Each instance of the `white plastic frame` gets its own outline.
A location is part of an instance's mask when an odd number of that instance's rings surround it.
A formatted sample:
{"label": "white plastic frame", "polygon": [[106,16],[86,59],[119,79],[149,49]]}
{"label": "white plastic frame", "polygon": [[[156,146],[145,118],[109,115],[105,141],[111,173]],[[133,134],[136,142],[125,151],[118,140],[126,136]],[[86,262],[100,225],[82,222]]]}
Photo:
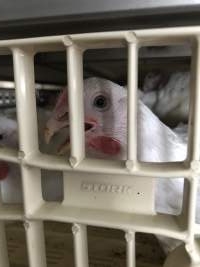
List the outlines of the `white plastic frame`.
{"label": "white plastic frame", "polygon": [[[74,237],[75,262],[77,267],[88,267],[87,236],[86,224],[120,229],[124,231],[127,244],[127,267],[135,267],[135,232],[153,233],[179,239],[185,242],[187,251],[190,256],[192,263],[200,263],[200,254],[197,237],[200,233],[200,228],[195,222],[195,208],[197,188],[197,178],[200,172],[199,152],[200,154],[200,78],[198,74],[200,70],[200,27],[183,27],[179,28],[154,29],[129,31],[93,33],[12,40],[0,41],[0,54],[7,54],[12,53],[13,57],[19,131],[20,152],[9,149],[0,149],[0,159],[20,164],[22,174],[24,206],[6,205],[0,205],[0,266],[9,267],[6,245],[4,224],[6,220],[20,220],[24,222],[26,232],[29,260],[29,266],[34,267],[46,267],[46,261],[44,239],[43,220],[69,222],[73,224],[72,230]],[[188,156],[185,162],[171,163],[138,163],[136,154],[137,140],[136,132],[137,120],[137,69],[138,47],[152,45],[169,45],[178,44],[189,42],[192,47],[192,63],[190,123],[189,135]],[[178,217],[174,216],[154,214],[134,214],[91,209],[80,209],[73,207],[67,207],[61,203],[46,203],[42,197],[40,168],[52,170],[60,170],[66,172],[92,173],[104,175],[109,174],[125,175],[133,178],[144,177],[147,181],[153,177],[170,178],[185,177],[189,183],[189,194],[187,194],[184,214]],[[83,82],[83,73],[82,54],[85,49],[123,47],[128,47],[128,150],[126,162],[91,159],[85,159],[84,143]],[[67,57],[68,87],[69,93],[71,156],[69,161],[65,158],[41,154],[38,147],[36,107],[35,98],[34,55],[39,52],[66,50]]]}

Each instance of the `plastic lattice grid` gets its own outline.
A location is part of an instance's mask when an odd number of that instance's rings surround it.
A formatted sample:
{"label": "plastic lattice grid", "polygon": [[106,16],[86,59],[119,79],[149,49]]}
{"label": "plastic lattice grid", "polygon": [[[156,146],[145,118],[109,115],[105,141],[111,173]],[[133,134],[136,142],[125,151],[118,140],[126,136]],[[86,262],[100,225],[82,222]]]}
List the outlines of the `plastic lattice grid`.
{"label": "plastic lattice grid", "polygon": [[[126,264],[130,267],[135,267],[135,233],[140,232],[158,234],[178,239],[183,241],[193,263],[200,263],[197,235],[200,229],[195,222],[195,209],[197,185],[197,179],[200,169],[199,159],[200,129],[199,116],[200,112],[200,85],[199,81],[200,49],[200,27],[186,27],[182,28],[172,28],[114,32],[108,32],[45,37],[28,39],[0,41],[0,53],[12,53],[13,57],[17,113],[19,128],[20,147],[18,152],[8,149],[0,149],[0,159],[20,164],[22,175],[24,206],[2,204],[0,208],[0,266],[9,267],[5,236],[5,227],[4,222],[8,220],[23,221],[25,226],[29,266],[34,267],[46,267],[46,258],[43,221],[47,220],[72,223],[75,263],[76,267],[88,266],[87,225],[120,229],[125,232],[126,248]],[[138,47],[149,45],[170,45],[187,42],[192,43],[191,100],[188,156],[186,162],[168,163],[138,163],[136,150],[137,144],[136,128],[137,110],[137,91]],[[104,48],[111,48],[114,47],[126,47],[128,55],[128,149],[126,161],[117,161],[90,159],[85,159],[84,142],[84,112],[82,100],[83,94],[83,72],[82,55],[85,49]],[[41,186],[41,174],[40,169],[59,170],[64,171],[64,195],[70,183],[72,193],[78,197],[80,192],[81,174],[85,177],[88,173],[93,174],[98,185],[109,174],[109,180],[116,179],[115,186],[123,185],[125,179],[127,184],[135,182],[133,186],[137,187],[141,176],[146,192],[146,203],[153,203],[154,195],[154,178],[159,177],[165,179],[169,178],[184,177],[188,180],[190,184],[184,207],[184,213],[179,216],[175,216],[156,214],[152,204],[146,210],[145,203],[141,206],[141,212],[132,212],[125,210],[120,210],[111,205],[109,210],[109,205],[112,201],[112,195],[110,197],[107,209],[91,207],[88,203],[87,195],[83,200],[85,206],[80,206],[77,201],[70,196],[66,197],[62,203],[48,203],[43,200]],[[69,100],[71,155],[69,159],[47,155],[40,153],[38,147],[38,138],[35,94],[34,57],[35,53],[46,51],[62,51],[66,50],[67,58],[67,71]],[[89,190],[87,193],[89,198],[93,192]],[[134,205],[140,205],[139,198]]]}

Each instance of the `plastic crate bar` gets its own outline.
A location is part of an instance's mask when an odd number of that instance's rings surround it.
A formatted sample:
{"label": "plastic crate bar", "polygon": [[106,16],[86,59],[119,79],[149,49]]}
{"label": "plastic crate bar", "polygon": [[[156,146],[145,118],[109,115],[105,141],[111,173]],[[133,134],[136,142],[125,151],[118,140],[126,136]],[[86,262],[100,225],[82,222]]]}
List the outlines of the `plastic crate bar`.
{"label": "plastic crate bar", "polygon": [[1,203],[0,208],[0,220],[13,221],[23,221],[24,217],[24,213],[23,206],[18,204],[9,204]]}
{"label": "plastic crate bar", "polygon": [[5,230],[5,226],[4,222],[1,221],[0,224],[0,266],[5,267],[10,267],[8,255],[7,244]]}
{"label": "plastic crate bar", "polygon": [[197,198],[198,180],[194,178],[194,179],[190,181],[189,199],[189,205],[188,210],[189,208],[188,217],[188,222],[189,238],[189,242],[193,242],[195,237],[195,225],[196,209],[196,205],[193,203],[196,203],[197,199]]}
{"label": "plastic crate bar", "polygon": [[[59,85],[45,84],[43,84],[35,83],[35,89],[38,90],[52,90],[52,91],[61,89],[63,88]],[[15,83],[10,81],[0,81],[0,92],[1,94],[1,90],[10,90],[8,89],[14,90],[15,88]]]}
{"label": "plastic crate bar", "polygon": [[[19,132],[19,142],[20,150],[18,158],[20,162],[29,155],[38,151],[38,134],[37,123],[36,102],[35,98],[34,75],[34,65],[33,58],[34,54],[32,48],[26,48],[13,48],[14,75],[16,87],[17,112]],[[41,185],[40,176],[41,178],[40,170],[21,165],[21,167],[23,190],[25,212],[29,212],[37,206],[37,204],[42,202]],[[34,190],[34,194],[32,193]]]}
{"label": "plastic crate bar", "polygon": [[30,267],[47,267],[46,263],[45,244],[44,235],[43,222],[25,221],[24,225],[26,232],[27,243],[28,249],[28,255],[29,259]]}
{"label": "plastic crate bar", "polygon": [[101,210],[102,209],[94,209],[74,207],[69,207],[55,203],[44,203],[41,207],[32,214],[28,215],[28,218],[34,220],[49,220],[63,222],[70,222],[68,223],[78,222],[85,225],[90,225],[102,227],[118,229],[123,230],[129,230],[137,232],[152,233],[170,237],[185,241],[188,235],[187,226],[180,221],[179,221],[177,217],[165,214],[149,215],[118,212]]}
{"label": "plastic crate bar", "polygon": [[38,138],[37,117],[35,95],[35,90],[34,67],[34,63],[33,58],[34,54],[32,48],[13,48],[14,73],[15,83],[16,89],[17,111],[19,131],[20,150],[25,154],[29,154],[33,153],[38,150]]}
{"label": "plastic crate bar", "polygon": [[127,164],[127,168],[131,168],[136,164],[137,160],[137,101],[138,79],[138,47],[136,38],[135,38],[133,34],[133,41],[131,40],[128,45],[128,99],[128,117],[127,115],[128,129],[127,133],[128,135],[128,147]]}
{"label": "plastic crate bar", "polygon": [[189,204],[188,221],[188,238],[186,242],[186,249],[189,253],[190,256],[193,263],[194,264],[198,264],[200,261],[200,256],[199,249],[196,244],[195,237],[196,223],[195,225],[196,211],[196,206],[195,204],[197,200],[197,194],[198,182],[197,177],[193,177],[195,178],[191,181],[190,182],[189,200]]}
{"label": "plastic crate bar", "polygon": [[73,167],[77,166],[85,156],[85,149],[84,126],[84,116],[83,93],[83,71],[82,54],[82,50],[75,45],[68,44],[70,45],[67,48],[67,59],[68,81],[68,95],[69,97],[68,102],[69,106],[70,128],[70,139],[71,153],[70,162]]}
{"label": "plastic crate bar", "polygon": [[19,162],[18,153],[19,152],[13,149],[4,147],[0,147],[0,159],[3,160],[10,162],[17,163]]}
{"label": "plastic crate bar", "polygon": [[129,40],[130,34],[134,34],[138,40],[139,45],[143,45],[156,44],[154,45],[181,43],[191,41],[191,39],[200,34],[200,26],[194,26],[192,27],[163,28],[161,29],[149,29],[129,31],[104,32],[94,33],[88,33],[69,35],[65,35],[45,37],[28,38],[24,39],[6,40],[2,40],[0,43],[0,47],[3,54],[10,53],[9,49],[12,49],[12,47],[22,46],[26,47],[30,46],[34,46],[36,52],[48,51],[65,50],[66,39],[73,41],[77,44],[79,43],[85,48],[90,48],[117,47],[126,45],[126,40]]}
{"label": "plastic crate bar", "polygon": [[126,244],[126,257],[127,267],[136,267],[136,256],[135,239],[135,233],[131,231],[130,231],[125,234]]}
{"label": "plastic crate bar", "polygon": [[[38,150],[37,114],[36,111],[34,71],[34,64],[33,57],[34,55],[32,47],[24,48],[13,48],[14,74],[16,89],[17,110],[18,124],[19,128],[20,154],[21,160],[28,155]],[[44,240],[44,234],[42,222],[35,222],[29,221],[25,223],[26,235],[27,239],[28,253],[30,267],[46,267],[46,262]],[[27,213],[34,209],[37,204],[42,202],[41,185],[41,174],[39,169],[31,168],[25,166],[21,166],[21,170],[22,178],[25,213],[25,218]]]}
{"label": "plastic crate bar", "polygon": [[[24,220],[26,232],[29,260],[29,266],[34,267],[46,267],[46,261],[44,237],[43,220],[70,222],[74,224],[72,229],[74,237],[74,250],[76,267],[88,267],[87,225],[122,229],[126,232],[127,250],[127,267],[135,267],[135,232],[140,231],[148,233],[160,234],[167,237],[173,237],[185,242],[188,253],[195,264],[200,262],[200,254],[196,240],[199,228],[195,223],[195,205],[197,188],[198,184],[196,178],[200,172],[199,156],[200,152],[200,124],[199,120],[200,106],[200,84],[199,80],[200,62],[200,27],[180,27],[182,28],[155,29],[128,31],[95,33],[55,36],[15,40],[0,41],[0,54],[13,53],[17,111],[20,147],[19,152],[0,149],[0,159],[20,163],[22,175],[24,203],[24,218],[20,207],[12,215],[13,205],[7,213],[3,207],[0,210],[0,266],[9,267],[8,262],[5,237],[4,221],[9,218],[14,219]],[[137,162],[137,89],[138,47],[147,45],[178,44],[187,42],[192,44],[193,48],[192,61],[190,127],[188,157],[186,162],[168,163],[143,163]],[[119,212],[112,210],[95,209],[88,207],[84,208],[67,205],[67,196],[63,203],[47,203],[42,199],[41,176],[41,168],[69,172],[89,173],[99,174],[103,177],[107,174],[129,175],[133,178],[136,176],[149,178],[162,177],[166,179],[180,177],[185,177],[190,185],[185,192],[184,213],[188,218],[187,222],[183,217],[155,214]],[[128,140],[128,146],[127,161],[120,161],[85,159],[83,88],[83,51],[87,49],[100,48],[111,48],[113,47],[128,47]],[[70,128],[71,156],[68,163],[66,158],[60,158],[53,156],[41,154],[38,149],[38,136],[35,92],[34,59],[35,53],[45,51],[62,51],[67,52],[67,68]]]}
{"label": "plastic crate bar", "polygon": [[[133,169],[131,173],[126,167],[126,161],[102,160],[85,158],[75,169],[74,171],[79,172],[84,172],[106,174],[116,174],[127,175],[133,177],[134,174],[136,176],[162,178],[164,179],[182,177],[190,177],[190,169],[182,162],[150,163],[137,163],[136,169]],[[32,154],[26,157],[23,161],[24,164],[29,166],[36,167],[44,169],[52,170],[69,171],[73,170],[72,166],[67,162],[65,157],[58,157],[53,155],[49,155],[38,153]]]}
{"label": "plastic crate bar", "polygon": [[191,73],[191,89],[190,91],[191,95],[190,102],[190,106],[189,123],[191,127],[189,129],[189,137],[188,157],[189,157],[191,161],[199,161],[200,155],[200,120],[199,116],[200,112],[200,79],[199,75],[200,69],[200,40],[198,36],[194,41],[193,44],[192,58]]}
{"label": "plastic crate bar", "polygon": [[72,231],[74,239],[74,248],[75,266],[78,267],[89,267],[88,258],[88,252],[87,233],[87,229],[86,225],[75,223],[77,224],[73,224],[72,229]]}

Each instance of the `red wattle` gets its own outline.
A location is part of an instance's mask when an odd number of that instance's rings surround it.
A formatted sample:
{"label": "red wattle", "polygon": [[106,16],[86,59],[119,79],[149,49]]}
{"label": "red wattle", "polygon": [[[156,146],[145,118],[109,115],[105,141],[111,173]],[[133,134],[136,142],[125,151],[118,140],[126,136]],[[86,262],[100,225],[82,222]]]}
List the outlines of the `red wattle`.
{"label": "red wattle", "polygon": [[8,176],[9,170],[8,164],[2,161],[0,161],[0,180],[3,180]]}
{"label": "red wattle", "polygon": [[103,136],[99,136],[92,138],[89,142],[89,146],[95,149],[96,150],[101,152],[105,154],[112,155],[116,155],[120,152],[121,148],[120,142],[118,140],[111,137]]}

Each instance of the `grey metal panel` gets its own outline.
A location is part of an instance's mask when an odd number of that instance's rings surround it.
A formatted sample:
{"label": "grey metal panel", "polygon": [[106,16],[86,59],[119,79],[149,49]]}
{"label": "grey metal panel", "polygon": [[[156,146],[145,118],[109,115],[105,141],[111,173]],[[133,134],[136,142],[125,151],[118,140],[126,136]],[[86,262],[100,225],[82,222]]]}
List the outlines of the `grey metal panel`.
{"label": "grey metal panel", "polygon": [[38,0],[31,1],[23,0],[16,1],[10,0],[1,0],[0,5],[0,21],[13,21],[18,20],[44,18],[65,16],[93,14],[97,14],[109,12],[131,12],[132,14],[139,15],[151,14],[156,12],[157,14],[162,13],[167,13],[185,11],[193,11],[200,10],[200,0],[170,0],[166,1],[160,0],[106,0],[97,1],[85,0],[42,0],[44,1]]}
{"label": "grey metal panel", "polygon": [[[128,0],[29,0],[19,0],[15,1],[11,0],[0,0],[0,39],[8,39],[48,35],[88,32],[147,28],[200,24],[200,0]],[[91,51],[85,58],[84,65],[84,71],[85,77],[99,76],[123,83],[126,77],[126,55],[120,50],[120,59],[117,53],[110,52],[106,54],[107,62],[105,59],[105,52],[99,53],[99,55],[95,50],[93,55]],[[64,84],[66,76],[65,63],[65,55],[54,54],[56,55],[40,55],[36,64],[36,80],[39,82],[60,83]],[[5,58],[1,57],[0,66],[0,79],[4,79],[13,80],[12,62]],[[151,64],[157,67],[158,63],[155,59]],[[98,61],[96,57],[100,57],[101,61]],[[57,58],[56,62],[52,57]],[[62,60],[57,62],[58,58]]]}

